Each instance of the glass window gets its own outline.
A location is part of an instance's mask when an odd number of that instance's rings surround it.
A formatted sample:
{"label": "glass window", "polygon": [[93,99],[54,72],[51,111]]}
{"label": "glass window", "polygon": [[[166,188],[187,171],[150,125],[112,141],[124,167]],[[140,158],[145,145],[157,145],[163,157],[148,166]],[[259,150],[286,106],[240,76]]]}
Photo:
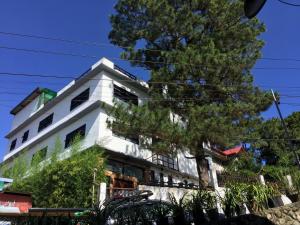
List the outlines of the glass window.
{"label": "glass window", "polygon": [[46,128],[47,127],[52,124],[53,120],[53,115],[54,115],[53,113],[47,117],[41,121],[40,121],[38,129],[38,133],[39,132]]}
{"label": "glass window", "polygon": [[125,134],[119,130],[118,129],[117,124],[114,122],[112,125],[112,131],[114,135],[118,137],[123,139],[128,140],[136,144],[139,144],[139,136],[137,135],[133,135]]}
{"label": "glass window", "polygon": [[85,135],[86,125],[84,125],[80,127],[70,133],[66,135],[65,144],[65,148],[67,148],[71,145],[74,140],[74,138],[78,135],[80,135],[82,138],[86,136]]}
{"label": "glass window", "polygon": [[173,180],[172,176],[169,175],[168,178],[168,185],[171,186],[173,185]]}
{"label": "glass window", "polygon": [[89,88],[87,89],[71,100],[70,111],[71,111],[79,106],[85,102],[89,99],[89,91],[90,89]]}
{"label": "glass window", "polygon": [[152,158],[152,162],[158,165],[162,165],[163,166],[171,169],[178,170],[178,163],[177,158],[173,158],[165,155],[155,154],[154,154]]}
{"label": "glass window", "polygon": [[123,174],[123,167],[121,163],[113,161],[108,161],[107,166],[107,170],[108,170],[115,173],[122,174]]}
{"label": "glass window", "polygon": [[143,169],[137,167],[129,166],[125,165],[124,168],[124,175],[130,176],[132,177],[136,177],[139,181],[143,181],[144,179],[144,173]]}
{"label": "glass window", "polygon": [[134,94],[131,93],[127,91],[123,88],[120,87],[116,85],[114,85],[114,94],[113,92],[114,98],[116,98],[126,103],[137,105],[138,105],[138,97]]}
{"label": "glass window", "polygon": [[14,148],[15,150],[17,139],[14,139],[11,143],[10,147],[10,151],[12,151]]}
{"label": "glass window", "polygon": [[29,132],[29,130],[27,130],[23,135],[22,139],[22,143],[23,143],[28,140]]}
{"label": "glass window", "polygon": [[38,151],[34,154],[33,153],[31,164],[35,163],[37,164],[45,160],[46,158],[47,152],[47,148],[49,147],[46,147]]}

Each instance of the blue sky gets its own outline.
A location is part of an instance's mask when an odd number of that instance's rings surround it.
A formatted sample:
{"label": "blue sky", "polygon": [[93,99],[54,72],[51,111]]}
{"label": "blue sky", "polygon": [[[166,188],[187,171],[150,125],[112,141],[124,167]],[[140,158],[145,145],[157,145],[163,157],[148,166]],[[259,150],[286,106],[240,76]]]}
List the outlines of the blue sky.
{"label": "blue sky", "polygon": [[[0,32],[11,32],[37,35],[109,44],[107,36],[110,30],[109,15],[113,14],[113,6],[117,0],[91,0],[87,1],[79,0],[29,0],[25,1],[9,0],[2,0],[0,10]],[[113,47],[100,47],[71,44],[35,39],[6,36],[0,34],[0,72],[5,72],[39,74],[45,74],[61,76],[77,76],[91,66],[98,58],[105,57],[112,59],[117,64],[138,75],[143,78],[147,78],[147,72],[141,69],[130,67],[128,63],[118,60],[120,49]],[[298,95],[300,84],[300,32],[298,22],[300,18],[300,8],[283,5],[275,0],[269,0],[259,17],[267,25],[267,31],[261,37],[266,43],[263,52],[263,57],[278,58],[290,58],[299,59],[299,61],[273,61],[259,60],[256,66],[262,68],[280,68],[276,69],[253,70],[256,84],[269,88],[273,88],[284,95]],[[10,109],[14,106],[37,86],[58,90],[67,83],[69,79],[50,79],[6,76],[0,74],[0,158],[1,160],[8,143],[4,137],[6,133],[10,130],[12,117],[9,113]],[[96,58],[87,58],[29,53],[25,52],[1,49],[1,46],[24,48],[29,48],[89,55]],[[298,110],[299,106],[281,104],[284,117]],[[300,103],[299,98],[282,98],[282,103]],[[267,118],[278,115],[273,107],[263,114]],[[282,69],[287,68],[299,68],[299,69]]]}

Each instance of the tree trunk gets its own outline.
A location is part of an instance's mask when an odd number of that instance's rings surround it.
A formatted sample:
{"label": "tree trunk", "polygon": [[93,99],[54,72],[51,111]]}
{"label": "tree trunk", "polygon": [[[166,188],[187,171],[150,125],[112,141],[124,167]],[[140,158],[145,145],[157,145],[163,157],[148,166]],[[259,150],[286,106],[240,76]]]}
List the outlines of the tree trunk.
{"label": "tree trunk", "polygon": [[208,186],[208,163],[204,156],[205,155],[197,155],[196,158],[197,169],[199,180],[199,186],[200,188],[204,188]]}

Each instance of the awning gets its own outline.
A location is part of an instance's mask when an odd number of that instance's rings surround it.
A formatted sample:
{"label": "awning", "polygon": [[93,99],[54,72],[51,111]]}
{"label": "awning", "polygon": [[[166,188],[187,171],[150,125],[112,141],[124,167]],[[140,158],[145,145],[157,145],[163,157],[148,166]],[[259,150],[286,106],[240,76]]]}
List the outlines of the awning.
{"label": "awning", "polygon": [[243,150],[243,146],[238,146],[224,151],[222,151],[222,154],[226,156],[230,156],[238,154]]}

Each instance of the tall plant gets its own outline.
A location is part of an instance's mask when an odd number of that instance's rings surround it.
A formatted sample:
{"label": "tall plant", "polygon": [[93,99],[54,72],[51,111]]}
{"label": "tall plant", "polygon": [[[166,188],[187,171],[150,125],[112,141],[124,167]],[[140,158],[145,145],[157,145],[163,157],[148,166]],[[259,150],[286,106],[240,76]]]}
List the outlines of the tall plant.
{"label": "tall plant", "polygon": [[95,146],[82,152],[81,150],[80,143],[76,143],[75,147],[72,148],[77,150],[68,158],[60,160],[52,160],[55,158],[59,158],[58,154],[54,157],[50,157],[50,161],[45,161],[42,165],[39,162],[37,165],[33,164],[35,168],[30,170],[30,171],[26,176],[19,180],[14,181],[12,186],[9,187],[10,190],[15,191],[28,192],[32,194],[33,200],[33,205],[36,207],[51,207],[55,208],[64,207],[72,207],[76,208],[80,207],[91,207],[92,203],[92,197],[93,175],[95,168],[97,169],[96,182],[99,183],[105,180],[105,166],[102,148]]}
{"label": "tall plant", "polygon": [[[202,143],[209,143],[219,148],[230,145],[238,144],[245,139],[249,139],[260,118],[259,114],[271,105],[272,99],[270,94],[254,86],[251,69],[259,57],[263,42],[257,38],[264,30],[264,26],[256,19],[244,20],[243,2],[238,0],[231,1],[225,0],[181,0],[177,1],[161,0],[119,0],[115,7],[116,13],[111,17],[112,29],[109,36],[112,43],[124,49],[123,58],[130,61],[134,65],[150,70],[150,85],[148,102],[142,106],[135,107],[131,106],[129,115],[127,107],[117,105],[118,109],[113,110],[109,113],[116,119],[115,128],[129,135],[140,135],[142,145],[157,152],[163,152],[167,154],[174,154],[185,149],[196,158],[200,186],[206,185],[201,176],[205,161],[205,151]],[[149,142],[151,138],[159,141]],[[170,116],[173,112],[176,116]]]}

